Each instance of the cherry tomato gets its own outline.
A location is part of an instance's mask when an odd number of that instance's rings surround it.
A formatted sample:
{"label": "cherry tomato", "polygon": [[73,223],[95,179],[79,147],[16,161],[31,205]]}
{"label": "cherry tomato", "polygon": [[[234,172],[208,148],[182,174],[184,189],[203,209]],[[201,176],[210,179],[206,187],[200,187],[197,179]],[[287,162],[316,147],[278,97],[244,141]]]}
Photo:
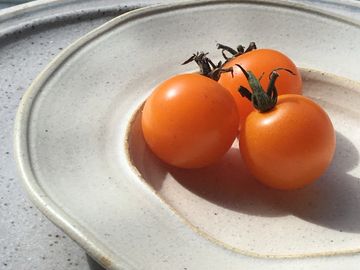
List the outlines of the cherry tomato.
{"label": "cherry tomato", "polygon": [[165,162],[177,167],[186,168],[197,168],[206,166],[216,161],[227,152],[237,135],[238,124],[239,119],[235,102],[229,92],[213,80],[199,74],[182,74],[171,78],[162,83],[158,86],[147,100],[142,111],[142,128],[145,140],[152,151],[161,159]]}
{"label": "cherry tomato", "polygon": [[236,102],[240,118],[240,127],[249,113],[254,110],[253,109],[251,102],[241,97],[238,92],[239,85],[249,88],[249,85],[246,78],[240,69],[236,64],[241,65],[246,70],[251,70],[258,79],[264,72],[264,75],[259,83],[265,88],[269,83],[269,78],[270,72],[279,67],[291,70],[295,73],[295,76],[284,71],[279,71],[280,76],[277,82],[277,90],[279,95],[286,94],[302,94],[302,81],[300,72],[297,69],[294,63],[286,56],[280,52],[270,49],[256,49],[233,58],[223,65],[223,69],[233,67],[233,76],[229,73],[223,73],[218,81],[221,85],[229,90]]}
{"label": "cherry tomato", "polygon": [[327,114],[321,107],[311,100],[305,97],[298,95],[290,94],[281,96],[278,99],[277,105],[271,110],[263,113],[256,111],[251,112],[246,119],[239,135],[240,148],[242,156],[249,170],[258,180],[266,185],[274,188],[286,190],[300,188],[312,182],[321,176],[329,165],[332,159],[335,148],[335,133],[331,122]]}

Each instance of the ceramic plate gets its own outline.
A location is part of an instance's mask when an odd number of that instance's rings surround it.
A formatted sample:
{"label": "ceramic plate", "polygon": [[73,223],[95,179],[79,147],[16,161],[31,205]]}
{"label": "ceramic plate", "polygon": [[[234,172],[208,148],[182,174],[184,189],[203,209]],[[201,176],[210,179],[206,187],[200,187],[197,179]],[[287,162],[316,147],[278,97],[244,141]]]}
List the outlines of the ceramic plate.
{"label": "ceramic plate", "polygon": [[[37,206],[52,220],[88,251],[96,260],[109,269],[311,269],[357,269],[360,249],[360,168],[359,164],[360,132],[359,122],[360,86],[356,81],[360,76],[360,23],[307,7],[283,2],[261,1],[197,1],[186,3],[140,9],[118,17],[85,36],[69,47],[42,72],[26,93],[19,108],[15,130],[15,145],[19,169],[27,189]],[[261,47],[275,48],[286,53],[301,67],[304,81],[304,94],[318,101],[329,113],[337,132],[337,148],[334,161],[325,175],[314,184],[301,190],[290,192],[274,191],[261,186],[246,173],[236,145],[216,165],[200,170],[180,170],[167,166],[154,157],[144,143],[139,124],[139,108],[156,84],[172,75],[189,71],[190,67],[179,64],[197,50],[209,51],[213,58],[220,59],[215,47],[217,42],[233,45],[254,41]]]}

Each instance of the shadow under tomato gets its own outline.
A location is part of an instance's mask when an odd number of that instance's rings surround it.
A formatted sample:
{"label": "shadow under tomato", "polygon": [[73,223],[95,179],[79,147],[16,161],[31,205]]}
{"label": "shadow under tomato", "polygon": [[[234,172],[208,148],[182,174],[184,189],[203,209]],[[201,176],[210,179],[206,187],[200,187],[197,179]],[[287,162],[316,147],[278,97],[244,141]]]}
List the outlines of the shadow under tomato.
{"label": "shadow under tomato", "polygon": [[301,189],[293,191],[282,191],[271,189],[257,182],[247,171],[237,147],[231,148],[225,156],[217,163],[205,168],[189,170],[176,168],[165,164],[154,155],[145,143],[141,129],[141,113],[137,112],[129,132],[128,142],[129,146],[129,154],[133,164],[146,182],[156,190],[160,191],[164,182],[169,174],[186,189],[210,202],[231,210],[253,215],[273,217],[287,215],[294,215],[309,222],[325,227],[340,231],[360,233],[360,179],[347,173],[357,166],[359,162],[359,154],[356,148],[347,137],[337,131],[337,142],[336,151],[333,162],[325,174],[313,184]]}
{"label": "shadow under tomato", "polygon": [[204,169],[190,170],[183,170],[171,167],[170,172],[175,179],[186,188],[207,200],[226,208],[251,215],[272,216],[293,215],[312,223],[336,230],[356,233],[360,232],[360,179],[347,173],[359,164],[359,154],[354,145],[342,134],[337,133],[337,147],[333,162],[325,174],[313,184],[302,189],[291,191],[281,191],[268,188],[259,183],[248,173],[237,148],[232,148],[219,163]]}
{"label": "shadow under tomato", "polygon": [[287,214],[277,203],[277,198],[279,191],[270,189],[259,183],[249,174],[243,162],[238,147],[232,147],[220,161],[213,165],[202,169],[186,170],[170,167],[171,176],[187,189],[201,197],[225,208],[240,212],[256,215],[267,216],[279,216]]}
{"label": "shadow under tomato", "polygon": [[279,199],[284,202],[284,209],[300,218],[319,225],[336,230],[356,233],[360,233],[360,178],[352,176],[348,172],[359,164],[359,153],[354,145],[341,133],[337,132],[337,143],[335,155],[331,165],[323,176],[315,183],[305,188],[280,195]]}

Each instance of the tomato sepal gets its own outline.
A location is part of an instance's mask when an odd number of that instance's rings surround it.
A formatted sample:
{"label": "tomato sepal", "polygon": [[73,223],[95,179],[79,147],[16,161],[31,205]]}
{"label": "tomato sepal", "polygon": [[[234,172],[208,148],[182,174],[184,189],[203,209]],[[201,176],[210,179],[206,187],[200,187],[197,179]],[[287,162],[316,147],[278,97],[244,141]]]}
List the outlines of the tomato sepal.
{"label": "tomato sepal", "polygon": [[276,106],[277,102],[278,94],[277,90],[275,86],[276,79],[281,75],[276,71],[282,70],[286,71],[295,76],[295,73],[289,69],[283,68],[277,68],[272,71],[269,76],[269,84],[265,92],[262,86],[261,87],[260,81],[264,73],[257,79],[254,74],[250,70],[246,71],[241,65],[237,64],[235,65],[239,67],[244,74],[249,83],[252,92],[245,87],[241,85],[238,90],[243,97],[245,97],[251,101],[255,109],[261,112],[266,112],[272,110]]}

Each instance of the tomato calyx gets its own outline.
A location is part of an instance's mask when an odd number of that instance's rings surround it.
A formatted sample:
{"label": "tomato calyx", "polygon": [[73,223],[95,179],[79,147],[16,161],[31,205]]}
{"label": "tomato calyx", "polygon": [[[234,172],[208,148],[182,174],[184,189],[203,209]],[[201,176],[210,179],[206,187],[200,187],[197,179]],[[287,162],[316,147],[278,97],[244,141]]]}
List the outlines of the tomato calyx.
{"label": "tomato calyx", "polygon": [[220,60],[216,66],[212,61],[212,60],[207,57],[208,53],[200,52],[195,53],[188,59],[181,64],[184,65],[194,61],[199,67],[200,71],[200,74],[216,81],[220,79],[221,74],[224,73],[231,72],[231,73],[233,77],[233,69],[232,67],[228,68],[223,68],[223,64]]}
{"label": "tomato calyx", "polygon": [[277,71],[282,70],[286,71],[293,75],[295,75],[294,71],[284,68],[279,68],[275,69],[270,73],[269,78],[269,84],[265,92],[260,83],[261,78],[263,77],[264,73],[257,79],[254,74],[250,71],[246,71],[241,65],[235,64],[240,68],[244,74],[249,83],[252,92],[245,87],[240,86],[238,90],[243,97],[245,97],[251,101],[255,109],[256,109],[262,113],[272,110],[276,106],[277,102],[278,94],[275,84],[276,80],[280,75]]}
{"label": "tomato calyx", "polygon": [[[225,63],[233,58],[251,51],[257,49],[255,42],[250,42],[250,43],[246,49],[245,48],[244,46],[240,45],[237,46],[236,50],[226,45],[225,45],[218,43],[217,45],[217,49],[220,49],[225,60]],[[225,52],[229,53],[232,55],[229,57],[227,56]]]}

